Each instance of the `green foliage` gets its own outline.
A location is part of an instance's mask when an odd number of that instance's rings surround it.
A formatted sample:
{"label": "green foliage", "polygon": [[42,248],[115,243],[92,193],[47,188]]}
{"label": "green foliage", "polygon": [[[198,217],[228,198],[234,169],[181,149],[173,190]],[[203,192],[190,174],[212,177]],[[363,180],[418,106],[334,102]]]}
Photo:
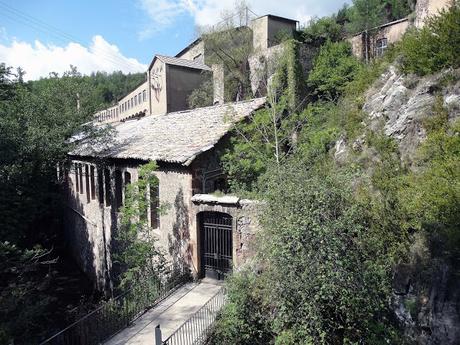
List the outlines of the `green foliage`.
{"label": "green foliage", "polygon": [[221,345],[263,345],[269,343],[271,337],[267,317],[267,315],[269,319],[270,311],[266,306],[265,285],[263,285],[261,280],[251,273],[243,271],[233,276],[227,280],[228,292],[228,302],[222,311],[219,320],[210,337],[211,343]]}
{"label": "green foliage", "polygon": [[114,263],[117,267],[119,283],[120,287],[124,289],[133,286],[139,281],[143,281],[159,275],[164,267],[165,263],[164,252],[156,245],[157,240],[152,228],[149,227],[147,213],[150,207],[157,204],[158,200],[152,200],[154,194],[149,192],[158,186],[158,180],[154,173],[157,167],[155,162],[151,162],[139,167],[139,177],[137,181],[128,185],[125,192],[125,197],[124,204],[120,210],[121,216],[120,225],[115,236],[114,256]]}
{"label": "green foliage", "polygon": [[387,14],[387,21],[394,21],[403,18],[407,16],[411,13],[415,6],[415,0],[385,0],[385,7]]}
{"label": "green foliage", "polygon": [[[4,242],[0,249],[2,265],[0,309],[6,313],[1,319],[1,335],[18,344],[35,342],[45,329],[55,322],[48,320],[51,298],[47,293],[52,282],[51,266],[54,262],[50,260],[56,253],[47,253],[46,264],[42,262],[43,247],[52,248],[62,244],[61,230],[63,209],[65,205],[56,172],[56,166],[65,167],[67,152],[73,147],[69,140],[74,134],[79,133],[95,140],[105,141],[106,136],[91,126],[82,124],[88,122],[96,106],[91,99],[92,88],[74,68],[59,78],[55,75],[38,81],[23,83],[21,70],[16,76],[5,64],[0,64],[0,215],[1,222],[0,236]],[[77,98],[82,106],[77,110]]]}
{"label": "green foliage", "polygon": [[459,207],[460,189],[460,139],[459,135],[460,129],[460,121],[449,123],[443,110],[435,106],[435,117],[430,121],[428,138],[419,149],[418,169],[405,177],[404,186],[399,192],[406,216],[403,227],[420,231],[427,236],[431,243],[433,251],[437,256],[460,259],[460,211]]}
{"label": "green foliage", "polygon": [[[335,168],[322,164],[317,168],[305,169],[305,161],[297,163],[293,162],[280,171],[274,171],[268,179],[264,195],[267,205],[262,220],[264,228],[261,252],[270,281],[277,283],[269,285],[271,299],[277,311],[273,325],[276,333],[288,330],[300,332],[301,343],[328,344],[350,344],[378,338],[383,345],[392,338],[391,323],[388,319],[385,299],[389,291],[389,279],[392,267],[383,260],[376,262],[374,257],[385,257],[389,248],[375,247],[371,243],[384,241],[385,234],[373,231],[369,228],[365,210],[353,197],[350,184],[353,175],[338,172]],[[387,324],[386,332],[374,334],[373,329],[376,324]]]}
{"label": "green foliage", "polygon": [[315,60],[313,68],[309,75],[308,84],[311,90],[312,94],[321,99],[332,100],[336,100],[343,92],[347,84],[354,79],[360,67],[360,63],[351,53],[351,48],[349,44],[345,42],[334,43],[328,40],[321,48],[319,54]]}
{"label": "green foliage", "polygon": [[0,317],[0,343],[8,344],[13,338],[17,344],[31,343],[32,339],[38,340],[36,335],[43,334],[43,330],[47,325],[49,314],[49,304],[55,301],[46,292],[53,280],[47,275],[43,274],[41,267],[48,268],[52,262],[46,262],[50,253],[38,247],[31,249],[23,249],[6,241],[0,243],[0,306],[1,310]]}
{"label": "green foliage", "polygon": [[285,43],[285,49],[284,54],[278,57],[277,68],[272,79],[271,90],[267,97],[269,106],[256,112],[248,121],[238,124],[234,130],[230,140],[230,144],[222,157],[223,166],[229,178],[230,185],[233,192],[240,191],[253,191],[258,178],[266,171],[268,165],[272,162],[279,164],[295,150],[297,136],[302,124],[302,111],[304,104],[303,93],[305,89],[300,66],[297,59],[298,49],[297,42],[292,40]]}
{"label": "green foliage", "polygon": [[429,18],[425,26],[419,30],[413,30],[407,33],[399,44],[402,56],[402,70],[406,73],[415,73],[419,75],[424,75],[436,72],[442,69],[450,67],[456,68],[460,66],[460,4],[457,0],[454,5],[447,9],[442,10],[437,16]]}
{"label": "green foliage", "polygon": [[214,64],[222,65],[224,69],[224,73],[225,93],[224,98],[226,102],[245,99],[251,97],[251,88],[247,63],[249,56],[253,53],[252,44],[252,33],[247,27],[235,28],[230,26],[221,30],[213,31],[205,33],[202,37],[206,48],[206,59],[205,63],[210,66]]}
{"label": "green foliage", "polygon": [[363,31],[369,30],[380,25],[384,23],[385,19],[384,11],[385,3],[381,0],[353,0],[353,4],[350,10],[350,21],[347,25],[347,31],[350,33],[357,33]]}
{"label": "green foliage", "polygon": [[344,34],[342,25],[338,23],[336,17],[325,17],[321,18],[314,18],[310,20],[306,28],[304,28],[301,35],[304,42],[310,44],[317,46],[321,46],[323,44],[327,41],[338,42],[343,38]]}
{"label": "green foliage", "polygon": [[196,108],[210,106],[213,104],[213,84],[212,80],[206,80],[197,88],[192,91],[187,100],[189,108],[193,109]]}

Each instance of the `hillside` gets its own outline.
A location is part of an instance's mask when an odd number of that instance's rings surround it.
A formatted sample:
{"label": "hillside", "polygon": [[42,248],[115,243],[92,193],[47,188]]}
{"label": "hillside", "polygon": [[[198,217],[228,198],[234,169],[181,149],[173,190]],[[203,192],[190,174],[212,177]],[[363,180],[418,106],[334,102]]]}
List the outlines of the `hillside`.
{"label": "hillside", "polygon": [[[265,201],[260,218],[263,228],[255,246],[256,258],[231,279],[228,285],[230,302],[225,308],[211,338],[213,344],[455,344],[460,341],[459,286],[458,282],[460,245],[459,239],[460,153],[459,129],[460,103],[459,45],[458,40],[460,9],[455,6],[440,17],[432,19],[424,29],[410,32],[381,58],[366,66],[354,60],[344,44],[327,42],[322,45],[307,80],[308,105],[301,111],[281,98],[271,105],[282,109],[277,132],[270,125],[270,110],[253,117],[258,126],[243,123],[227,152],[225,164],[231,177],[233,190]],[[286,88],[280,95],[288,99],[294,90]],[[294,91],[301,94],[302,83]]]}

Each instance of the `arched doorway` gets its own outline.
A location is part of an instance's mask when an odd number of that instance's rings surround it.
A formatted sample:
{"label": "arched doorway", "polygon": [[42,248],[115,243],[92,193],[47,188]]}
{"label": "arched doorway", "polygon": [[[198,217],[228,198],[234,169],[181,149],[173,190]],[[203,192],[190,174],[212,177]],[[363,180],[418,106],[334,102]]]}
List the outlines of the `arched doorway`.
{"label": "arched doorway", "polygon": [[231,272],[233,259],[232,222],[232,217],[228,214],[217,212],[203,212],[199,214],[200,228],[200,247],[201,275],[207,277],[220,280],[224,279],[225,275]]}

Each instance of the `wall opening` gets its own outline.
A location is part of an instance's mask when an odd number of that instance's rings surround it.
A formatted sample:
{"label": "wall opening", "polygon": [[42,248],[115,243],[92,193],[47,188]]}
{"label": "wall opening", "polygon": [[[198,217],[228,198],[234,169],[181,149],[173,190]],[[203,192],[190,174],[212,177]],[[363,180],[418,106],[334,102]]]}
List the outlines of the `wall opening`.
{"label": "wall opening", "polygon": [[233,264],[233,233],[232,229],[233,220],[231,216],[225,213],[215,212],[203,212],[199,214],[199,220],[200,228],[199,232],[200,240],[200,251],[201,275],[207,277],[221,280],[225,278],[227,274],[231,273]]}

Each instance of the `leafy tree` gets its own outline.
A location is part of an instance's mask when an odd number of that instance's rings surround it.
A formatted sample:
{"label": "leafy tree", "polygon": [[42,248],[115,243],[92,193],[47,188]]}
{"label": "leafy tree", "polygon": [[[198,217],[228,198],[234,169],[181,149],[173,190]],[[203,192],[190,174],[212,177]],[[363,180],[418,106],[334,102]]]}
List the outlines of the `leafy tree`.
{"label": "leafy tree", "polygon": [[210,106],[213,104],[213,84],[212,80],[206,80],[197,88],[192,91],[187,100],[188,106],[192,109],[201,107]]}
{"label": "leafy tree", "polygon": [[420,30],[413,30],[405,35],[399,46],[402,54],[402,70],[407,73],[415,73],[422,75],[433,73],[448,67],[458,68],[460,64],[460,4],[457,0],[449,9],[441,11],[439,15],[428,19],[426,25]]}
{"label": "leafy tree", "polygon": [[372,35],[375,32],[370,30],[384,23],[385,18],[384,11],[384,3],[380,0],[353,0],[353,5],[351,8],[350,17],[350,21],[347,25],[348,32],[353,33],[364,32],[365,38],[365,58],[368,62],[370,57],[369,47]]}
{"label": "leafy tree", "polygon": [[336,42],[342,40],[344,34],[343,25],[339,23],[337,17],[331,16],[332,17],[315,18],[311,19],[308,24],[306,28],[304,28],[301,35],[304,42],[312,45],[320,46],[329,40],[329,41]]}
{"label": "leafy tree", "polygon": [[[54,75],[39,81],[26,83],[21,80],[22,70],[16,76],[5,64],[0,64],[0,169],[0,235],[3,241],[0,250],[2,260],[0,291],[0,307],[6,314],[1,319],[2,337],[18,344],[36,342],[50,324],[50,303],[54,299],[46,292],[52,284],[51,267],[54,263],[53,259],[58,253],[43,248],[51,248],[62,239],[61,218],[64,204],[56,169],[58,165],[64,169],[67,153],[73,147],[69,140],[73,135],[79,132],[92,138],[104,140],[105,136],[100,136],[97,130],[88,125],[82,127],[91,117],[94,106],[90,100],[91,88],[84,83],[84,79],[75,68],[60,77]],[[81,100],[81,108],[77,109],[77,99]]]}
{"label": "leafy tree", "polygon": [[264,173],[271,162],[280,165],[288,156],[294,152],[297,142],[297,137],[303,122],[302,117],[302,111],[305,105],[304,82],[297,57],[298,49],[297,42],[292,40],[286,42],[284,52],[277,57],[276,69],[272,76],[267,99],[268,106],[256,112],[246,121],[235,126],[229,145],[222,158],[224,168],[229,177],[230,183],[233,191],[252,190],[259,176]]}
{"label": "leafy tree", "polygon": [[148,218],[147,214],[150,207],[154,207],[158,202],[152,192],[158,185],[158,180],[154,173],[156,166],[155,162],[151,162],[144,165],[139,168],[139,179],[135,182],[128,185],[125,192],[125,199],[124,204],[121,209],[121,221],[115,236],[114,257],[114,262],[118,276],[119,287],[126,289],[128,287],[135,286],[138,281],[155,280],[164,268],[165,262],[164,254],[156,243],[157,239],[148,223]]}
{"label": "leafy tree", "polygon": [[313,68],[309,75],[308,84],[311,89],[312,94],[319,98],[334,101],[342,94],[347,84],[354,79],[360,67],[359,61],[352,55],[350,45],[346,42],[340,42],[334,43],[328,40],[321,48],[319,54],[315,59]]}

